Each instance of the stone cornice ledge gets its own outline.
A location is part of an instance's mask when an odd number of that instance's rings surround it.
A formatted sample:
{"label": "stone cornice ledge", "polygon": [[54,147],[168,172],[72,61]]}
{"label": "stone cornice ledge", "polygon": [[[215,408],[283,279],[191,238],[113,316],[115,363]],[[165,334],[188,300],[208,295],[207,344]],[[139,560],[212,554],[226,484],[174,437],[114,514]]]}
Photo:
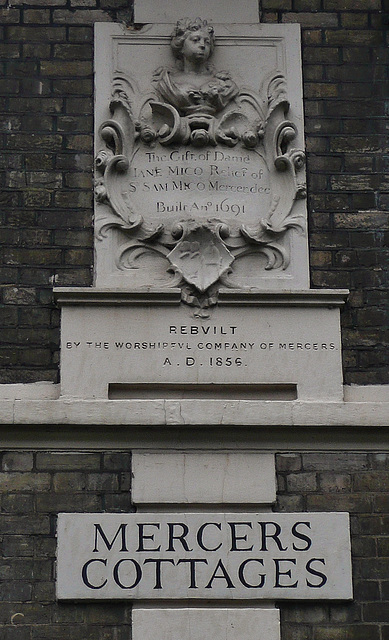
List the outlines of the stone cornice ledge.
{"label": "stone cornice ledge", "polygon": [[80,400],[61,398],[57,399],[0,399],[0,425],[56,425],[101,427],[120,426],[131,428],[136,427],[205,427],[219,428],[228,426],[241,427],[267,427],[271,426],[302,427],[349,427],[364,428],[385,427],[389,426],[389,405],[388,401],[358,402],[325,402],[225,400]]}
{"label": "stone cornice ledge", "polygon": [[[132,305],[137,304],[170,305],[179,306],[181,293],[179,289],[159,290],[145,288],[130,290],[89,287],[71,287],[67,288],[54,288],[55,298],[59,306],[76,305]],[[245,306],[342,306],[349,292],[345,289],[334,290],[330,289],[318,289],[279,291],[274,290],[264,291],[257,291],[253,289],[247,291],[227,289],[220,289],[218,303],[221,307],[226,305]]]}

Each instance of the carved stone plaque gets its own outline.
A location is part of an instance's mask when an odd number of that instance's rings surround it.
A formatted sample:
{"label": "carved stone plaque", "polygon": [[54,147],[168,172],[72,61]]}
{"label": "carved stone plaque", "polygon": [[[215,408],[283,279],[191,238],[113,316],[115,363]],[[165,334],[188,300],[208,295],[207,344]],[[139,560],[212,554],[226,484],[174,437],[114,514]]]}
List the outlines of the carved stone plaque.
{"label": "carved stone plaque", "polygon": [[57,595],[59,599],[82,599],[179,600],[188,599],[211,600],[285,600],[352,599],[349,517],[346,513],[295,513],[291,514],[269,513],[213,513],[58,514]]}
{"label": "carved stone plaque", "polygon": [[98,25],[96,32],[96,228],[97,286],[180,288],[182,302],[207,309],[216,305],[220,286],[243,290],[284,289],[303,289],[308,287],[308,265],[306,235],[305,185],[298,25],[211,25],[204,19],[182,19],[175,25],[149,25],[140,30],[129,30],[113,24]]}
{"label": "carved stone plaque", "polygon": [[339,307],[343,302],[344,292],[317,291],[269,294],[231,294],[224,289],[220,292],[219,301],[208,318],[196,317],[189,306],[181,303],[179,289],[168,292],[122,292],[80,288],[58,291],[58,300],[62,307],[61,354],[61,391],[64,396],[91,398],[199,398],[210,397],[223,399],[269,399],[267,393],[271,391],[271,399],[288,400],[328,399],[339,401],[343,398],[339,317]]}

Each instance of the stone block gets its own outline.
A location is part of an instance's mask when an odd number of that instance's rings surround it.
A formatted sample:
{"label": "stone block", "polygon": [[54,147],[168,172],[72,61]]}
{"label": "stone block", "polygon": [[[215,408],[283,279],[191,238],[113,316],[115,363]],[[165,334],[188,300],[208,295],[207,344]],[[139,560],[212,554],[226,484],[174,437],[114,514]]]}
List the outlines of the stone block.
{"label": "stone block", "polygon": [[132,496],[136,505],[172,503],[185,504],[272,504],[275,500],[275,481],[274,458],[273,454],[239,453],[143,453],[133,452],[133,479]]}
{"label": "stone block", "polygon": [[217,23],[259,23],[259,13],[257,0],[247,0],[239,6],[238,12],[234,0],[182,0],[178,3],[171,2],[170,0],[161,0],[157,3],[153,0],[136,0],[134,8],[135,22],[142,23],[173,23],[185,16],[199,16],[212,22]]}
{"label": "stone block", "polygon": [[157,609],[139,608],[135,606],[132,612],[133,627],[132,632],[133,640],[140,640],[157,636],[161,640],[201,640],[209,636],[211,631],[213,640],[258,640],[265,637],[269,640],[280,640],[279,610],[275,609],[245,608],[241,609],[221,608],[195,608],[187,609],[171,608]]}

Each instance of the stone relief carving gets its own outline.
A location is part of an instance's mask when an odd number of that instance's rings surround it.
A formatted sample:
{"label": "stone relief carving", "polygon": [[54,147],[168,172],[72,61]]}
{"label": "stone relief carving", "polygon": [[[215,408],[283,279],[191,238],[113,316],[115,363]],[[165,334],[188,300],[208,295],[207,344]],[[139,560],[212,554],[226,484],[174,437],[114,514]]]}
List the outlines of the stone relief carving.
{"label": "stone relief carving", "polygon": [[[119,269],[135,269],[145,253],[162,257],[171,276],[165,286],[181,286],[183,301],[202,309],[215,305],[219,286],[238,288],[231,276],[237,261],[250,254],[262,254],[266,259],[265,270],[286,269],[290,259],[288,234],[292,228],[304,232],[304,217],[294,212],[295,201],[306,196],[305,185],[298,176],[306,160],[303,151],[292,146],[297,134],[296,125],[287,118],[289,109],[286,80],[281,72],[276,71],[266,78],[257,92],[238,86],[228,72],[216,70],[209,61],[215,46],[215,35],[212,26],[199,19],[178,21],[171,37],[171,49],[177,65],[157,68],[150,83],[151,89],[147,95],[142,94],[132,78],[119,73],[114,79],[110,106],[111,118],[101,125],[99,132],[103,146],[96,156],[95,196],[97,201],[106,205],[96,224],[97,238],[101,238],[115,228],[125,237],[115,258]],[[217,194],[235,190],[236,201],[201,193],[207,186]],[[247,216],[239,194],[250,199],[251,214]],[[259,193],[266,194],[265,204],[256,199]],[[264,187],[260,181],[265,174],[268,181]]]}

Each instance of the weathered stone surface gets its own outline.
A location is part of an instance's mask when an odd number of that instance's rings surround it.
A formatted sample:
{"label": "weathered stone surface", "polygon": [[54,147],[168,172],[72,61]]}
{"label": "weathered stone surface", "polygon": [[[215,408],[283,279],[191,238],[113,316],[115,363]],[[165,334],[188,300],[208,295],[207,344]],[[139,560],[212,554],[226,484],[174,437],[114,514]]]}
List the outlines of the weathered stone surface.
{"label": "weathered stone surface", "polygon": [[[254,399],[268,390],[274,399],[323,399],[342,400],[342,387],[338,309],[321,302],[319,293],[301,293],[301,304],[295,298],[292,306],[288,305],[290,298],[278,308],[283,296],[277,294],[268,302],[259,295],[256,308],[252,299],[236,319],[240,301],[232,296],[231,304],[223,304],[222,292],[219,304],[210,318],[193,318],[189,307],[179,304],[177,290],[164,294],[123,293],[123,305],[116,304],[117,291],[107,298],[105,290],[58,290],[58,296],[63,304],[62,323],[62,379],[61,392],[63,396],[113,398],[219,398]],[[87,300],[95,301],[93,307],[82,305]],[[154,312],[150,313],[149,303],[154,300]]]}
{"label": "weathered stone surface", "polygon": [[132,496],[135,505],[150,504],[176,503],[183,504],[266,504],[275,502],[275,487],[274,456],[270,454],[240,453],[217,454],[207,453],[140,453],[134,452],[132,462],[133,483]]}
{"label": "weathered stone surface", "polygon": [[172,608],[158,609],[143,609],[138,606],[134,606],[132,614],[133,626],[132,632],[134,640],[140,640],[145,637],[152,637],[157,633],[162,640],[181,638],[188,640],[200,640],[206,636],[210,629],[215,640],[254,640],[265,634],[268,640],[280,640],[279,612],[275,609],[253,609],[205,608],[176,609]]}
{"label": "weathered stone surface", "polygon": [[[233,513],[153,513],[120,514],[122,515],[62,513],[58,517],[57,594],[59,599],[129,599],[196,600],[295,599],[348,599],[352,597],[350,544],[348,514],[342,513],[254,514],[237,512]],[[288,558],[279,559],[280,551],[288,551]]]}
{"label": "weathered stone surface", "polygon": [[152,0],[135,0],[134,5],[135,22],[142,23],[173,23],[185,16],[203,16],[215,23],[254,23],[259,22],[259,14],[257,2],[254,0],[247,0],[240,8],[239,12],[236,11],[236,6],[233,0],[214,0],[211,4],[205,0],[182,0],[178,3],[173,3],[168,0],[159,0],[158,5]]}

